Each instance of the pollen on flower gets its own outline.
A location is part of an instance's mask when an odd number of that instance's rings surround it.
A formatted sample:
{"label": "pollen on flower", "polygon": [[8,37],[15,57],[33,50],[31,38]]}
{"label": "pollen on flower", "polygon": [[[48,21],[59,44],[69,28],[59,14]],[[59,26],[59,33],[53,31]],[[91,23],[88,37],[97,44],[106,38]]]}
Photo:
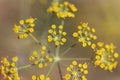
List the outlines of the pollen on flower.
{"label": "pollen on flower", "polygon": [[48,55],[46,50],[47,50],[46,46],[43,45],[41,48],[41,50],[39,54],[37,51],[33,51],[33,53],[29,58],[29,60],[34,62],[35,65],[38,65],[39,68],[42,68],[47,66],[48,62],[52,62],[53,60],[53,58]]}
{"label": "pollen on flower", "polygon": [[19,39],[27,38],[29,33],[33,33],[34,31],[35,22],[34,24],[35,19],[31,17],[25,20],[20,20],[18,25],[16,24],[14,25],[13,30],[18,36]]}
{"label": "pollen on flower", "polygon": [[18,57],[16,56],[17,57],[13,57],[12,60],[13,62],[17,62],[18,61]]}
{"label": "pollen on flower", "polygon": [[118,53],[116,52],[114,52],[115,47],[112,43],[110,44],[105,44],[101,42],[98,42],[97,44],[98,48],[97,46],[95,61],[94,62],[95,66],[99,66],[101,68],[105,70],[112,71],[114,71],[112,70],[116,68],[118,63],[117,59],[118,57]]}
{"label": "pollen on flower", "polygon": [[32,75],[32,80],[36,80],[38,78],[34,75]]}
{"label": "pollen on flower", "polygon": [[96,44],[94,42],[91,46],[91,48],[95,50],[96,48]]}
{"label": "pollen on flower", "polygon": [[[78,28],[77,29],[79,30],[73,33],[73,37],[78,38],[78,42],[82,43],[82,46],[85,47],[88,45],[88,46],[91,46],[93,50],[95,48],[95,45],[92,43],[92,40],[94,40],[98,38],[93,34],[95,32],[95,29],[94,28],[91,28],[88,26],[88,23],[81,23],[81,25],[78,25]],[[92,45],[92,46],[91,45]]]}
{"label": "pollen on flower", "polygon": [[63,18],[64,19],[68,17],[73,18],[75,17],[74,13],[78,10],[77,9],[74,4],[69,3],[68,1],[64,1],[63,3],[55,2],[53,2],[51,6],[47,9],[47,12],[52,13],[53,13],[59,18]]}
{"label": "pollen on flower", "polygon": [[[57,28],[56,25],[53,24],[51,27],[51,29],[48,30],[48,42],[54,42],[57,47],[58,45],[64,45],[66,43],[67,39],[64,36],[66,36],[67,33],[63,31],[63,26],[61,25]],[[52,30],[50,31],[50,30]],[[51,32],[52,31],[52,32]]]}
{"label": "pollen on flower", "polygon": [[0,61],[1,62],[0,69],[0,74],[3,75],[5,80],[20,80],[20,78],[18,74],[16,63],[18,61],[18,57],[13,57],[11,61],[10,61],[5,57],[1,59],[3,60]]}
{"label": "pollen on flower", "polygon": [[[68,67],[66,68],[67,72],[64,77],[65,79],[66,80],[72,80],[70,79],[75,80],[87,80],[86,76],[84,75],[88,74],[87,66],[88,68],[87,63],[82,64],[78,64],[77,61],[72,61],[72,64]],[[84,76],[84,77],[83,78],[83,76]]]}
{"label": "pollen on flower", "polygon": [[73,61],[72,64],[72,65],[76,66],[77,65],[77,61]]}

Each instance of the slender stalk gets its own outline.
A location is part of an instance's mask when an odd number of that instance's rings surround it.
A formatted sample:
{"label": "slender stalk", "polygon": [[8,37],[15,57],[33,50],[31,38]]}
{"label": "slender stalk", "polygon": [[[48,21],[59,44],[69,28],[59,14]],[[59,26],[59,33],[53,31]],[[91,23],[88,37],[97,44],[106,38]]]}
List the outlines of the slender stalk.
{"label": "slender stalk", "polygon": [[92,58],[62,58],[61,61],[65,61],[76,60],[82,60],[80,61],[85,60],[92,60]]}
{"label": "slender stalk", "polygon": [[62,19],[61,25],[64,26],[64,20]]}
{"label": "slender stalk", "polygon": [[54,66],[55,62],[54,61],[51,65],[49,70],[47,74],[46,73],[46,77],[48,77],[52,70]]}
{"label": "slender stalk", "polygon": [[56,48],[56,57],[58,57],[59,56],[60,46],[59,44]]}
{"label": "slender stalk", "polygon": [[59,70],[60,79],[63,80],[62,75],[62,73],[60,67],[59,62],[57,62],[58,72]]}
{"label": "slender stalk", "polygon": [[60,55],[63,56],[74,47],[78,44],[76,43],[73,44]]}
{"label": "slender stalk", "polygon": [[41,45],[40,41],[33,35],[30,33],[29,32],[29,36],[37,43]]}
{"label": "slender stalk", "polygon": [[20,70],[28,68],[34,66],[36,64],[29,64],[24,66],[18,67],[18,70]]}
{"label": "slender stalk", "polygon": [[[33,35],[31,33],[27,34],[37,43],[41,45],[40,41]],[[24,25],[23,24],[23,28],[27,29],[28,28]]]}

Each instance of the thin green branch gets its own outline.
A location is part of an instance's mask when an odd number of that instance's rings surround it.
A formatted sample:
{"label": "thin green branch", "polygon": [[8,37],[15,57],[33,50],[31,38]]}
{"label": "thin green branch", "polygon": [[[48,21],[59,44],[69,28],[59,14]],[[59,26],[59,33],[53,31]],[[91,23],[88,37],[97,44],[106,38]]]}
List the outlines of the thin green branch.
{"label": "thin green branch", "polygon": [[66,61],[77,60],[81,60],[79,61],[86,60],[92,60],[92,58],[61,58],[61,61]]}
{"label": "thin green branch", "polygon": [[[28,35],[37,43],[41,45],[40,41],[32,34],[30,32]],[[27,29],[28,28],[24,25],[23,24],[23,28]]]}
{"label": "thin green branch", "polygon": [[64,26],[64,20],[62,19],[61,25]]}
{"label": "thin green branch", "polygon": [[73,44],[60,55],[63,56],[74,47],[78,44],[76,43]]}
{"label": "thin green branch", "polygon": [[57,62],[58,69],[60,77],[61,80],[63,80],[62,75],[62,73],[60,67],[59,62]]}
{"label": "thin green branch", "polygon": [[[59,44],[56,48],[56,57],[58,57],[60,52],[60,46]],[[62,20],[61,23],[62,26],[64,26],[64,20]],[[60,33],[60,40],[62,36]]]}
{"label": "thin green branch", "polygon": [[55,62],[54,61],[51,65],[49,70],[47,74],[46,73],[46,77],[48,77],[52,70],[54,66]]}
{"label": "thin green branch", "polygon": [[59,44],[56,48],[56,57],[60,56],[59,55],[60,50],[60,46]]}
{"label": "thin green branch", "polygon": [[25,69],[36,65],[34,64],[29,64],[24,66],[18,67],[18,71],[19,70]]}
{"label": "thin green branch", "polygon": [[30,33],[29,32],[29,36],[37,43],[41,45],[40,41],[33,35]]}

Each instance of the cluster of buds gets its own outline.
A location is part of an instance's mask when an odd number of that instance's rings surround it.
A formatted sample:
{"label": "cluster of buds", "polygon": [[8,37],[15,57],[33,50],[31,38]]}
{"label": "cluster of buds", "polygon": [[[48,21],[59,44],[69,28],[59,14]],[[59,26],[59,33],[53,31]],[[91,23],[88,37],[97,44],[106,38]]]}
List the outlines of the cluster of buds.
{"label": "cluster of buds", "polygon": [[[63,36],[66,36],[67,33],[63,31],[63,26],[61,25],[57,27],[59,28],[55,27],[57,26],[53,24],[51,27],[52,28],[48,30],[49,35],[48,36],[48,42],[52,42],[53,41],[57,47],[59,45],[64,45],[64,43],[68,40]],[[58,32],[57,30],[58,28]]]}
{"label": "cluster of buds", "polygon": [[94,61],[95,66],[98,66],[103,69],[106,70],[112,71],[115,67],[116,69],[116,67],[118,63],[116,59],[118,58],[118,53],[114,51],[115,47],[112,43],[110,44],[105,44],[102,42],[98,42],[97,45],[98,47],[96,51],[95,63]]}
{"label": "cluster of buds", "polygon": [[60,18],[64,19],[68,17],[73,18],[75,17],[74,13],[75,11],[76,13],[77,9],[74,4],[72,4],[66,1],[62,2],[64,3],[54,2],[53,2],[51,6],[47,9],[47,12],[53,13],[59,18]]}
{"label": "cluster of buds", "polygon": [[88,46],[87,45],[92,47],[93,45],[92,46],[92,41],[90,40],[94,40],[98,38],[93,34],[95,31],[95,29],[94,28],[90,28],[88,25],[88,23],[83,23],[80,25],[78,25],[78,31],[77,31],[73,33],[73,37],[78,38],[78,42],[82,43],[83,48],[84,47]]}
{"label": "cluster of buds", "polygon": [[87,80],[86,76],[84,75],[88,74],[88,69],[87,71],[88,66],[87,63],[82,64],[78,64],[77,61],[72,61],[72,64],[68,67],[66,69],[68,73],[66,74],[64,78],[66,79],[64,80],[72,80],[70,79],[75,80]]}
{"label": "cluster of buds", "polygon": [[2,57],[1,64],[3,65],[0,65],[0,74],[2,74],[4,76],[5,80],[20,80],[20,77],[19,77],[16,65],[17,60],[18,62],[18,57],[13,57],[11,61],[7,61],[9,60],[5,57],[3,59]]}
{"label": "cluster of buds", "polygon": [[49,62],[52,62],[53,60],[53,58],[48,55],[50,54],[47,54],[46,46],[42,46],[40,53],[40,54],[36,51],[32,52],[34,53],[29,57],[29,60],[35,62],[32,64],[37,65],[38,65],[39,68],[43,68],[43,67],[47,66],[48,61]]}
{"label": "cluster of buds", "polygon": [[13,28],[14,31],[17,35],[18,33],[18,39],[22,39],[28,37],[28,34],[34,32],[34,30],[35,22],[34,24],[35,19],[31,17],[25,20],[20,20],[18,25],[15,24]]}

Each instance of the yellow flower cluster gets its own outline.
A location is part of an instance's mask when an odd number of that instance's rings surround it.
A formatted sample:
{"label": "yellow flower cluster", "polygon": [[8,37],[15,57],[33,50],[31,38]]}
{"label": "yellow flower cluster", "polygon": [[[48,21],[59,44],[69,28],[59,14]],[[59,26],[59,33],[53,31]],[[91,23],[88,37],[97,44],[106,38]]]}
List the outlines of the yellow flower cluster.
{"label": "yellow flower cluster", "polygon": [[39,68],[43,68],[43,67],[47,66],[47,62],[52,62],[53,60],[53,58],[48,55],[46,50],[46,46],[42,46],[40,53],[39,55],[37,51],[34,51],[33,53],[29,58],[30,61],[34,61],[34,65],[38,65]]}
{"label": "yellow flower cluster", "polygon": [[74,37],[78,38],[78,42],[81,42],[83,47],[86,47],[88,44],[88,46],[92,46],[93,47],[95,45],[92,45],[92,41],[90,40],[94,40],[98,38],[93,34],[95,31],[95,29],[94,28],[90,28],[88,25],[88,23],[83,23],[80,25],[78,25],[77,29],[78,27],[78,31],[73,33],[73,37]]}
{"label": "yellow flower cluster", "polygon": [[[51,27],[52,28],[48,30],[49,35],[48,36],[48,42],[52,42],[53,41],[57,47],[59,45],[64,45],[64,44],[67,40],[67,39],[63,37],[66,36],[67,33],[63,31],[63,26],[61,25],[60,24],[57,29],[56,27],[57,26],[53,24]],[[57,30],[58,28],[58,32]]]}
{"label": "yellow flower cluster", "polygon": [[66,69],[68,73],[64,76],[65,80],[72,80],[70,79],[75,80],[87,80],[86,76],[84,75],[88,74],[88,70],[87,69],[88,67],[87,63],[82,64],[78,64],[77,61],[72,61],[72,64],[68,67]]}
{"label": "yellow flower cluster", "polygon": [[3,59],[2,57],[1,64],[3,65],[0,65],[0,74],[2,74],[4,76],[5,80],[20,80],[20,77],[19,77],[16,65],[17,60],[18,62],[18,57],[13,57],[11,61],[12,62],[8,61],[8,60],[5,56]]}
{"label": "yellow flower cluster", "polygon": [[47,9],[47,12],[53,13],[59,18],[60,18],[64,19],[68,17],[73,18],[75,17],[74,12],[78,11],[77,10],[77,9],[74,4],[69,3],[68,1],[64,1],[63,3],[55,2],[53,2],[51,6]]}
{"label": "yellow flower cluster", "polygon": [[20,20],[18,25],[15,24],[13,28],[14,31],[17,35],[18,33],[18,39],[22,39],[28,37],[28,34],[34,32],[34,28],[35,24],[34,23],[35,19],[31,17],[25,20]]}
{"label": "yellow flower cluster", "polygon": [[32,75],[32,80],[52,80],[48,77],[47,77],[43,74],[39,75],[41,76]]}
{"label": "yellow flower cluster", "polygon": [[98,47],[96,51],[96,55],[94,64],[96,65],[94,66],[99,66],[101,68],[105,70],[111,71],[116,68],[116,67],[118,63],[116,60],[118,57],[118,53],[114,51],[115,47],[112,43],[110,44],[104,44],[103,42],[99,42],[97,43]]}

